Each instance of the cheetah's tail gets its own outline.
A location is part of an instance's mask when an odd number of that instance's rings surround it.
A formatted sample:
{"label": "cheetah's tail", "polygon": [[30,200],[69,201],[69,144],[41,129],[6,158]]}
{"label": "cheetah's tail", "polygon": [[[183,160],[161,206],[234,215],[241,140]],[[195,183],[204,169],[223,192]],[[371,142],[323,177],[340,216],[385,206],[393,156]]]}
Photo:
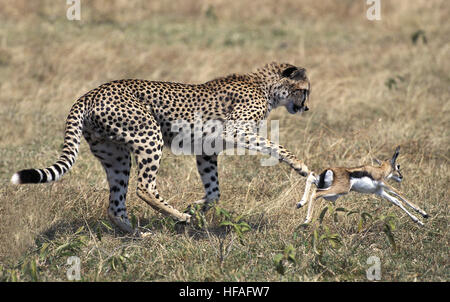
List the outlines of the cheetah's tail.
{"label": "cheetah's tail", "polygon": [[84,103],[78,100],[72,107],[66,121],[66,125],[64,142],[61,154],[55,164],[47,168],[41,169],[28,169],[17,172],[11,177],[11,183],[16,184],[39,183],[46,183],[58,180],[69,170],[70,170],[74,163],[77,156],[82,132],[84,117]]}

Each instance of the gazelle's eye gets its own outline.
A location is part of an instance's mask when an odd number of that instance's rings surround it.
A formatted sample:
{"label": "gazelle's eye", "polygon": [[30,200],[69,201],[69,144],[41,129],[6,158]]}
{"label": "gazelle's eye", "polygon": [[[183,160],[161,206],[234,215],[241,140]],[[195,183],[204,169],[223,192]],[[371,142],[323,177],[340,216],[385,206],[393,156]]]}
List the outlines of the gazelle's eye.
{"label": "gazelle's eye", "polygon": [[399,170],[400,169],[400,165],[397,165],[397,170]]}

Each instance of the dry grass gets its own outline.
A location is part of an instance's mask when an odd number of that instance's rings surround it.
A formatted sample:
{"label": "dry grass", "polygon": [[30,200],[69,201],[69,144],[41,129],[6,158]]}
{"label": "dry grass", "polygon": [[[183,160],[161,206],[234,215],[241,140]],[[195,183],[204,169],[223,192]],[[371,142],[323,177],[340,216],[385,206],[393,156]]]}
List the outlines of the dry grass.
{"label": "dry grass", "polygon": [[[83,280],[142,280],[229,281],[366,280],[367,258],[374,255],[381,259],[383,281],[448,281],[448,229],[450,53],[447,1],[382,1],[382,21],[367,21],[364,1],[186,1],[82,1],[81,21],[67,21],[64,4],[56,1],[0,1],[0,173],[0,280],[66,280],[66,260],[69,254],[81,257]],[[357,227],[362,215],[339,212],[335,221],[329,210],[320,224],[317,217],[328,204],[322,201],[315,214],[316,222],[308,228],[299,227],[307,213],[293,208],[303,192],[304,181],[286,166],[262,167],[258,164],[261,156],[220,156],[219,171],[222,199],[219,207],[231,213],[233,219],[240,216],[252,228],[240,237],[234,230],[219,225],[221,218],[212,211],[206,216],[207,226],[200,230],[188,229],[182,232],[139,200],[132,188],[129,193],[128,208],[141,225],[150,229],[154,235],[143,240],[133,240],[105,226],[108,189],[102,169],[83,141],[76,165],[60,182],[46,185],[16,187],[8,184],[10,176],[17,170],[29,167],[43,167],[54,162],[61,147],[65,119],[74,99],[103,82],[127,77],[198,83],[229,73],[250,71],[270,61],[290,62],[307,68],[312,82],[311,110],[301,118],[289,116],[284,109],[276,110],[270,118],[280,120],[280,141],[315,171],[330,165],[357,165],[370,162],[373,157],[388,157],[398,144],[402,145],[401,164],[406,178],[399,188],[431,215],[424,228],[417,227],[398,209],[375,197],[352,194],[339,200],[334,208],[370,213],[375,218]],[[192,156],[178,157],[166,152],[160,170],[159,191],[180,210],[203,195]],[[285,275],[278,274],[273,258],[291,246],[295,252],[295,263],[284,261]],[[383,230],[391,216],[395,216],[394,247]],[[312,241],[315,234],[336,234],[340,241],[335,245],[326,240]],[[425,31],[427,44],[420,39],[414,44],[411,36],[419,30]],[[134,189],[136,183],[133,177],[129,186]]]}

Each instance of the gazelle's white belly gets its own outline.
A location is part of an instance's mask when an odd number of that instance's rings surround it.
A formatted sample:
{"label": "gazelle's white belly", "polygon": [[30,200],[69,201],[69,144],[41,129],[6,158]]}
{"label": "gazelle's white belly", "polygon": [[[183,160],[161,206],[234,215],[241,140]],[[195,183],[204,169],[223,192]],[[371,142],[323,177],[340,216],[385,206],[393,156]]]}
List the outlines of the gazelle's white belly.
{"label": "gazelle's white belly", "polygon": [[368,177],[363,177],[361,178],[351,178],[350,181],[351,186],[351,190],[354,191],[361,193],[374,193],[378,190],[379,186],[379,182],[372,179]]}

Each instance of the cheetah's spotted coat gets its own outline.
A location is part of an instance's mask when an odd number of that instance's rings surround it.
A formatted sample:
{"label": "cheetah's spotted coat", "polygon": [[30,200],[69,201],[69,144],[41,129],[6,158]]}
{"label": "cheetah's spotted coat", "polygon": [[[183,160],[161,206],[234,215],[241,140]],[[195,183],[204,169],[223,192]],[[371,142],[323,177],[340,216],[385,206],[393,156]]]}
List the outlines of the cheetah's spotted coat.
{"label": "cheetah's spotted coat", "polygon": [[[310,84],[304,69],[288,64],[271,63],[253,73],[241,75],[232,75],[197,85],[129,79],[110,82],[93,89],[78,99],[71,109],[67,119],[63,149],[58,161],[48,168],[22,170],[13,175],[11,181],[16,184],[52,182],[59,179],[74,165],[82,134],[88,143],[93,154],[98,158],[105,170],[110,189],[108,214],[112,221],[124,231],[134,232],[128,218],[125,204],[131,165],[131,154],[133,154],[138,168],[138,196],[159,212],[169,215],[181,221],[190,221],[190,215],[178,211],[163,200],[156,188],[156,176],[160,163],[163,145],[170,145],[175,134],[171,130],[172,122],[182,119],[194,126],[194,115],[201,114],[202,121],[210,120],[256,122],[266,119],[271,110],[280,105],[285,106],[290,113],[300,113],[309,109],[305,104],[309,97]],[[275,144],[244,127],[247,139],[235,145],[265,153],[275,154],[303,176],[309,172],[307,167],[283,146]],[[209,155],[196,155],[198,170],[205,189],[205,196],[200,202],[206,205],[219,199],[217,167],[217,154]]]}

